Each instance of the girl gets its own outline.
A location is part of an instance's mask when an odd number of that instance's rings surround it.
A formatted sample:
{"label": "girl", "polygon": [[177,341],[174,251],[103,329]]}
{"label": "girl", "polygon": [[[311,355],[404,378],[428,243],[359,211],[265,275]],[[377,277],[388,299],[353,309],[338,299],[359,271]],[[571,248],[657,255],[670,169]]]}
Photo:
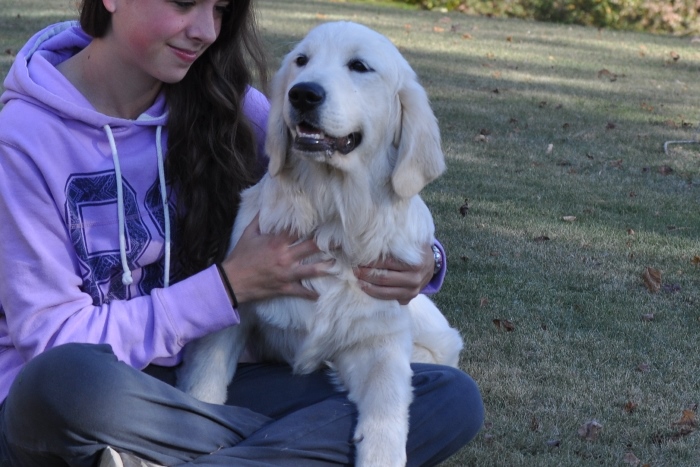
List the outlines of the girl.
{"label": "girl", "polygon": [[[301,263],[318,250],[313,241],[260,234],[254,221],[231,254],[224,256],[241,190],[257,181],[265,164],[262,145],[268,110],[266,98],[250,86],[254,72],[264,83],[265,66],[250,0],[82,0],[80,22],[53,25],[36,34],[20,52],[6,80],[0,123],[0,399],[0,465],[22,466],[167,465],[351,465],[355,407],[320,374],[294,376],[286,365],[251,363],[239,366],[226,406],[201,403],[173,387],[175,370],[185,343],[239,322],[225,283],[228,279],[239,303],[287,294],[316,299],[300,280],[326,274],[328,263]],[[449,456],[475,436],[484,418],[478,387],[464,372],[438,366],[414,365],[415,400],[411,408],[411,430],[407,447],[410,465],[434,465]],[[444,265],[436,272],[431,245],[427,245],[424,264],[413,268],[389,260],[357,270],[365,292],[377,298],[408,301],[420,291],[436,292],[446,271]]]}

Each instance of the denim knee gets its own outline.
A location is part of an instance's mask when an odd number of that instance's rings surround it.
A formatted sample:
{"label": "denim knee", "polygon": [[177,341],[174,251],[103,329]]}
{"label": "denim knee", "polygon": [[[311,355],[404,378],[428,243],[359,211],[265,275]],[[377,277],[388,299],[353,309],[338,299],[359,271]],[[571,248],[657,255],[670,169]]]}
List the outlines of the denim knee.
{"label": "denim knee", "polygon": [[445,389],[445,397],[453,403],[442,406],[445,411],[443,420],[450,421],[447,429],[459,434],[460,443],[466,444],[474,438],[483,426],[485,416],[483,402],[479,389],[475,381],[466,373],[457,369],[448,368],[445,377],[450,380]]}
{"label": "denim knee", "polygon": [[105,423],[107,418],[103,409],[114,395],[121,391],[119,379],[111,375],[109,369],[118,362],[109,345],[73,344],[66,344],[49,350],[32,359],[21,371],[14,382],[5,403],[6,417],[12,421],[6,428],[8,438],[20,444],[41,440],[43,436],[50,438],[49,433],[56,433],[56,429],[62,430],[75,425],[76,419],[80,418],[81,427],[87,425],[98,426]]}
{"label": "denim knee", "polygon": [[413,364],[414,374],[413,382],[414,388],[414,401],[411,407],[411,416],[408,448],[409,456],[409,465],[436,465],[459,450],[475,437],[482,427],[484,420],[484,410],[483,401],[477,385],[472,378],[461,370],[445,366],[425,364]]}

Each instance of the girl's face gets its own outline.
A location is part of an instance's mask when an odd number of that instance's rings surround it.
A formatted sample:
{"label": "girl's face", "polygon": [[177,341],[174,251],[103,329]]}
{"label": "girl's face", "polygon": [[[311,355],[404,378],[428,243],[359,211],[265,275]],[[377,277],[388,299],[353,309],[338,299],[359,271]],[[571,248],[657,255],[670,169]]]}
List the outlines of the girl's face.
{"label": "girl's face", "polygon": [[232,0],[102,0],[106,8],[112,14],[111,29],[108,33],[109,39],[114,41],[114,52],[124,64],[137,68],[159,81],[167,83],[174,83],[182,80],[190,67],[218,37],[224,15],[231,7]]}

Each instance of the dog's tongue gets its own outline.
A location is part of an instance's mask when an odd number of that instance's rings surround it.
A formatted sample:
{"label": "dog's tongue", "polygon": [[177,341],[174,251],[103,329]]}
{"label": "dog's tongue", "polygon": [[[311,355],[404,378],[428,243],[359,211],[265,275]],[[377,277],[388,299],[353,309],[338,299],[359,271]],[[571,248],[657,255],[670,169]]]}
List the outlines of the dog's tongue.
{"label": "dog's tongue", "polygon": [[326,136],[322,131],[307,125],[299,125],[297,128],[297,135],[294,141],[294,147],[299,150],[307,152],[326,152],[329,157],[335,152],[339,152],[345,155],[352,151],[359,143],[359,134],[354,133],[343,137],[334,138]]}

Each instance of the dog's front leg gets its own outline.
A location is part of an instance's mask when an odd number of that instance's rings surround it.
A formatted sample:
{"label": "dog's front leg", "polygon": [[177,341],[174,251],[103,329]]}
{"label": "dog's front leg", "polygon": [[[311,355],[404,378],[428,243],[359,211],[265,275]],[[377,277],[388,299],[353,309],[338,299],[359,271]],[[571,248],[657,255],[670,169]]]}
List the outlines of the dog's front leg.
{"label": "dog's front leg", "polygon": [[177,387],[198,399],[210,403],[223,404],[227,398],[227,388],[234,375],[238,361],[244,349],[250,329],[251,323],[245,321],[238,325],[229,327],[192,342],[185,347],[182,364],[177,373]]}
{"label": "dog's front leg", "polygon": [[343,352],[335,362],[339,377],[349,392],[348,396],[358,407],[358,420],[354,436],[356,447],[356,467],[403,467],[406,463],[406,446],[409,422],[409,407],[413,397],[412,379],[412,371],[410,367],[411,343],[410,335],[397,333],[393,336],[381,336],[381,347],[375,343],[361,344],[347,352]]}

